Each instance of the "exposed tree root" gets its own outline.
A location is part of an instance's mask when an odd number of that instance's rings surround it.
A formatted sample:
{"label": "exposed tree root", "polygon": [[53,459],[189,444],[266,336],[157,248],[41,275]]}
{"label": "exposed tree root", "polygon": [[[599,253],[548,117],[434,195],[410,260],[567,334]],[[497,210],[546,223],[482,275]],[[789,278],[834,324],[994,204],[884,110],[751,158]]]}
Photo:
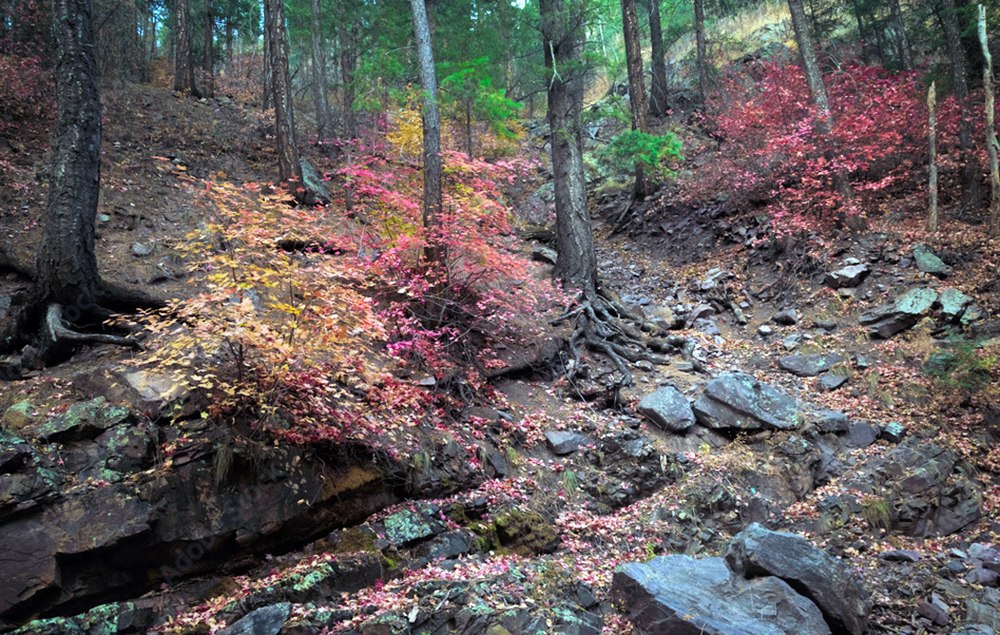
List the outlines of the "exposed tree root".
{"label": "exposed tree root", "polygon": [[63,317],[63,309],[62,305],[54,303],[49,305],[46,314],[44,336],[50,345],[55,345],[62,340],[66,340],[74,342],[87,342],[112,344],[142,350],[143,346],[136,340],[130,337],[101,333],[84,333],[75,331],[68,327]]}
{"label": "exposed tree root", "polygon": [[[618,376],[605,387],[615,395],[615,400],[620,389],[634,383],[630,366],[641,360],[660,365],[669,364],[669,359],[654,352],[668,353],[680,351],[676,345],[667,338],[666,332],[636,316],[618,300],[606,293],[601,292],[594,294],[582,294],[578,306],[556,319],[554,323],[574,319],[574,331],[569,342],[569,359],[566,365],[566,379],[572,382],[583,378],[586,373],[585,366],[582,362],[582,353],[584,349],[601,354],[611,361]],[[644,336],[642,331],[652,332],[653,337]],[[677,343],[687,338],[674,338]],[[629,323],[636,324],[639,328],[633,328]]]}

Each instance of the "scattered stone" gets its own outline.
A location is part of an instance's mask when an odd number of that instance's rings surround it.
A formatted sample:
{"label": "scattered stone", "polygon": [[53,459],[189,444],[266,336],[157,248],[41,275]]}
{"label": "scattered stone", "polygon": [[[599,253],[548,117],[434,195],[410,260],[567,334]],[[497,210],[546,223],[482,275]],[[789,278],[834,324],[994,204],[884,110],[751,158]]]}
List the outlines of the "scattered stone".
{"label": "scattered stone", "polygon": [[911,550],[889,550],[881,553],[879,556],[882,560],[890,561],[915,563],[921,560],[922,556],[919,552]]}
{"label": "scattered stone", "polygon": [[792,350],[801,346],[804,342],[804,337],[800,334],[796,334],[789,335],[782,340],[783,347],[787,350]]}
{"label": "scattered stone", "polygon": [[772,319],[777,324],[788,326],[795,325],[798,321],[798,315],[795,309],[785,309],[774,315]]}
{"label": "scattered stone", "polygon": [[824,391],[833,391],[843,386],[847,382],[849,378],[846,374],[827,372],[819,376],[818,387]]}
{"label": "scattered stone", "polygon": [[975,568],[965,574],[966,581],[972,584],[994,587],[998,586],[998,580],[1000,576],[997,572],[984,568]]}
{"label": "scattered stone", "polygon": [[818,429],[823,433],[838,432],[846,432],[849,428],[850,422],[845,413],[841,411],[826,410],[819,413],[814,422]]}
{"label": "scattered stone", "polygon": [[292,604],[288,602],[283,602],[260,608],[249,613],[229,627],[219,631],[220,635],[277,635],[291,614]]}
{"label": "scattered stone", "polygon": [[760,325],[757,330],[758,334],[765,337],[772,335],[774,333],[774,329],[767,325]]}
{"label": "scattered stone", "polygon": [[553,249],[543,246],[535,246],[531,252],[531,257],[533,261],[546,263],[548,264],[555,265],[559,254]]}
{"label": "scattered stone", "polygon": [[419,513],[413,510],[403,510],[387,516],[383,521],[385,528],[385,536],[390,544],[401,546],[432,536],[444,530],[444,526],[436,519],[431,516],[434,510],[421,509]]}
{"label": "scattered stone", "polygon": [[865,278],[870,273],[870,269],[864,264],[852,264],[835,271],[827,273],[825,281],[827,285],[835,289],[857,287]]}
{"label": "scattered stone", "polygon": [[828,331],[833,331],[838,327],[838,323],[835,319],[829,318],[816,318],[814,321],[814,325],[818,328]]}
{"label": "scattered stone", "polygon": [[154,250],[154,246],[149,243],[141,243],[135,242],[131,247],[131,251],[134,256],[138,258],[145,257],[151,255]]}
{"label": "scattered stone", "polygon": [[969,557],[974,559],[980,561],[985,568],[995,571],[1000,573],[1000,550],[993,546],[980,543],[975,543],[969,547]]}
{"label": "scattered stone", "polygon": [[585,435],[579,432],[567,431],[549,431],[544,433],[548,444],[553,453],[557,455],[565,455],[573,453],[582,445],[589,443],[590,439]]}
{"label": "scattered stone", "polygon": [[767,384],[762,383],[751,376],[741,373],[726,373],[709,382],[700,398],[694,403],[693,408],[698,423],[711,429],[732,428],[747,430],[770,429],[793,429],[799,425],[801,416],[799,408],[795,400]]}
{"label": "scattered stone", "polygon": [[849,423],[847,433],[841,437],[841,442],[846,449],[863,449],[873,444],[878,438],[880,431],[878,427],[868,422],[851,420]]}
{"label": "scattered stone", "polygon": [[877,308],[860,316],[859,321],[861,325],[870,327],[872,335],[886,339],[915,325],[923,314],[934,304],[938,297],[937,291],[927,288],[916,288],[909,291],[899,298],[892,304]]}
{"label": "scattered stone", "polygon": [[903,424],[899,422],[888,422],[881,430],[880,437],[891,443],[898,443],[902,441],[906,434],[907,430]]}
{"label": "scattered stone", "polygon": [[28,400],[23,400],[12,405],[4,412],[3,419],[3,423],[7,430],[17,433],[22,429],[30,426],[36,421],[37,415],[32,404]]}
{"label": "scattered stone", "polygon": [[735,573],[742,576],[773,575],[790,584],[815,602],[834,631],[845,631],[853,635],[862,635],[867,628],[872,605],[871,596],[846,562],[833,558],[798,535],[768,530],[755,522],[734,538],[723,554],[727,566]]}
{"label": "scattered stone", "polygon": [[846,357],[838,353],[829,353],[825,354],[792,354],[779,358],[778,364],[781,369],[800,377],[812,377],[829,370],[835,365],[846,361]]}
{"label": "scattered stone", "polygon": [[917,267],[921,272],[930,274],[942,278],[947,277],[951,272],[951,268],[947,265],[923,243],[919,243],[913,246],[913,257]]}
{"label": "scattered stone", "polygon": [[941,316],[945,318],[949,321],[953,321],[963,315],[967,308],[972,302],[973,298],[953,288],[947,288],[941,291],[938,301],[941,307]]}
{"label": "scattered stone", "polygon": [[642,398],[637,407],[637,411],[648,418],[661,428],[671,432],[681,432],[691,427],[695,422],[695,415],[687,398],[673,386],[666,386]]}
{"label": "scattered stone", "polygon": [[931,621],[938,626],[946,626],[949,622],[949,616],[947,611],[936,605],[929,602],[922,602],[917,609],[917,613],[921,616]]}
{"label": "scattered stone", "polygon": [[696,634],[717,635],[825,635],[831,632],[818,607],[779,578],[767,576],[748,580],[731,574],[722,558],[715,557],[700,559],[677,554],[657,557],[646,563],[627,563],[615,572],[610,593],[612,603],[628,612],[629,617],[640,633],[671,635]]}
{"label": "scattered stone", "polygon": [[994,633],[1000,630],[1000,611],[974,599],[970,598],[965,601],[966,613],[966,622],[969,624],[981,624],[993,629]]}

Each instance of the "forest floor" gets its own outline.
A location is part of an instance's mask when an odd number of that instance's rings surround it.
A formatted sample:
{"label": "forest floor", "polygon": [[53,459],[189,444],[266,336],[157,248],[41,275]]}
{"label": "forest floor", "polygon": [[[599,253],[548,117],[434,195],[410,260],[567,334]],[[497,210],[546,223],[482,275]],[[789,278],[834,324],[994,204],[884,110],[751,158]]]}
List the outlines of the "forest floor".
{"label": "forest floor", "polygon": [[[877,633],[947,631],[919,615],[916,608],[938,590],[942,578],[967,584],[944,567],[975,542],[997,543],[1000,530],[1000,464],[988,445],[1000,439],[995,403],[979,403],[976,382],[996,380],[995,364],[970,372],[963,382],[944,383],[924,370],[930,357],[949,343],[930,320],[891,340],[873,341],[857,323],[858,316],[891,295],[933,281],[905,262],[914,243],[926,240],[955,271],[947,283],[970,295],[986,317],[967,331],[963,341],[990,340],[998,335],[993,316],[1000,316],[1000,281],[991,262],[996,245],[984,236],[981,227],[947,219],[940,235],[927,235],[918,216],[873,219],[867,232],[847,232],[809,244],[773,241],[754,214],[733,215],[717,200],[697,208],[673,207],[664,193],[642,204],[637,221],[617,235],[610,230],[623,199],[612,197],[597,203],[600,272],[605,284],[632,305],[707,304],[714,329],[687,328],[677,331],[697,341],[696,356],[713,374],[734,370],[753,374],[800,399],[877,423],[901,421],[910,431],[952,446],[975,468],[985,493],[980,520],[947,537],[913,537],[872,525],[873,518],[856,514],[835,530],[809,524],[810,514],[795,515],[836,492],[836,488],[811,490],[786,511],[787,523],[858,567],[876,599],[873,616]],[[276,178],[276,163],[268,123],[261,115],[227,99],[196,100],[150,86],[105,91],[102,183],[96,244],[100,269],[107,279],[146,289],[165,299],[191,297],[200,291],[200,277],[186,265],[183,244],[203,223],[202,211],[177,174],[215,181],[266,183]],[[660,386],[671,385],[691,396],[708,378],[677,363],[666,366],[638,365],[635,385],[624,390],[625,409],[610,409],[579,403],[566,386],[536,377],[499,383],[513,414],[543,413],[552,421],[576,421],[596,436],[604,430],[629,430],[653,437],[665,446],[675,443],[635,413],[635,401]],[[534,478],[533,505],[548,517],[581,518],[573,532],[584,543],[624,558],[667,552],[676,546],[637,540],[626,515],[582,523],[590,498],[585,487],[567,482],[565,474],[575,464],[538,447],[523,451],[508,477]],[[24,264],[33,262],[45,205],[46,141],[41,135],[0,144],[1,156],[22,170],[23,189],[0,188],[0,227],[8,237],[8,254]],[[143,355],[111,346],[83,347],[70,361],[0,386],[0,411],[29,395],[42,411],[82,398],[72,380],[113,361]],[[710,447],[703,439],[684,449],[696,462],[693,488],[724,483],[735,500],[750,499],[735,474],[766,461],[789,434],[768,432],[741,438],[726,447]],[[800,378],[777,370],[776,359],[793,349],[788,336],[815,350],[836,350],[849,355],[849,382],[836,391],[819,391],[814,378]],[[833,293],[822,281],[835,262],[849,255],[881,266],[855,295]],[[877,557],[889,548],[916,550],[927,557],[903,576],[898,564]],[[674,538],[701,542],[690,553],[713,553],[720,541],[687,529]],[[0,281],[0,297],[8,298],[31,283],[13,272]],[[310,145],[304,152],[320,172],[332,165]],[[772,321],[776,313],[794,308],[797,324],[782,326]],[[951,597],[952,625],[961,623],[968,606]],[[679,485],[674,491],[656,493],[655,501],[686,496]],[[727,521],[707,521],[700,526],[717,532]],[[890,446],[882,440],[866,452],[885,452]],[[744,306],[744,324],[729,307]],[[743,514],[742,502],[724,513]],[[595,574],[597,592],[608,581]],[[832,331],[815,326],[833,320]],[[276,565],[261,562],[262,573]]]}

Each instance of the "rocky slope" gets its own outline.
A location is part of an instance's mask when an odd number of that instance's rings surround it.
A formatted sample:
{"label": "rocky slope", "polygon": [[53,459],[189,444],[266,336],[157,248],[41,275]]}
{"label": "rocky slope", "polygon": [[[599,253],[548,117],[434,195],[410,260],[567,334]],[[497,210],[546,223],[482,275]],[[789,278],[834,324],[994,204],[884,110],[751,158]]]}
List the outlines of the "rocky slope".
{"label": "rocky slope", "polygon": [[[0,443],[0,629],[20,633],[360,633],[789,633],[991,633],[1000,628],[996,424],[1000,419],[991,408],[997,284],[990,242],[924,235],[905,219],[891,232],[852,234],[824,248],[777,239],[762,219],[649,201],[651,224],[601,242],[601,269],[609,288],[693,344],[664,367],[640,361],[624,409],[580,403],[575,386],[536,374],[498,380],[499,398],[464,409],[464,432],[423,429],[420,451],[385,452],[350,445],[304,452],[201,417],[206,404],[173,374],[128,366],[120,351],[88,348],[68,364],[7,386]],[[134,229],[114,228],[111,214],[103,232],[121,246],[153,239],[159,227],[177,237],[177,225],[140,216]],[[722,582],[751,596],[750,616],[723,619],[719,606],[732,604],[709,593]],[[753,542],[785,540],[791,563],[763,563]],[[678,587],[706,600],[688,607],[660,603],[660,589]],[[184,106],[216,118],[228,104]],[[213,171],[208,151],[191,160],[196,170]],[[850,611],[831,603],[830,593],[852,602]],[[177,271],[163,283],[179,288]]]}

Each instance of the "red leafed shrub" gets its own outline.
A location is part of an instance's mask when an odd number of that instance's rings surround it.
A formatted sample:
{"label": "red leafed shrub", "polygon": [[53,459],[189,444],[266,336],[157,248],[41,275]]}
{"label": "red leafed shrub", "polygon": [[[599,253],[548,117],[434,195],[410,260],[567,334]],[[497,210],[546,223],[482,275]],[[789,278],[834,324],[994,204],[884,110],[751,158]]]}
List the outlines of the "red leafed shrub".
{"label": "red leafed shrub", "polygon": [[41,60],[36,57],[0,56],[0,77],[5,78],[0,84],[0,134],[17,127],[15,122],[25,120],[48,119],[54,112],[54,105],[52,100],[53,86],[50,73],[41,68]]}
{"label": "red leafed shrub", "polygon": [[[926,90],[911,72],[889,75],[882,67],[847,64],[824,77],[835,125],[831,134],[823,138],[814,132],[814,113],[803,74],[799,66],[766,64],[759,68],[758,80],[748,83],[746,76],[730,77],[714,100],[715,120],[724,160],[711,163],[698,174],[699,187],[733,191],[739,201],[766,205],[778,234],[827,227],[851,215],[866,215],[882,210],[887,201],[909,191],[922,189],[927,157],[927,121]],[[945,161],[957,143],[958,114],[953,98],[938,103],[939,149]],[[852,186],[853,196],[846,200],[835,190],[834,178],[844,174]],[[705,194],[692,186],[687,192],[692,198]]]}

